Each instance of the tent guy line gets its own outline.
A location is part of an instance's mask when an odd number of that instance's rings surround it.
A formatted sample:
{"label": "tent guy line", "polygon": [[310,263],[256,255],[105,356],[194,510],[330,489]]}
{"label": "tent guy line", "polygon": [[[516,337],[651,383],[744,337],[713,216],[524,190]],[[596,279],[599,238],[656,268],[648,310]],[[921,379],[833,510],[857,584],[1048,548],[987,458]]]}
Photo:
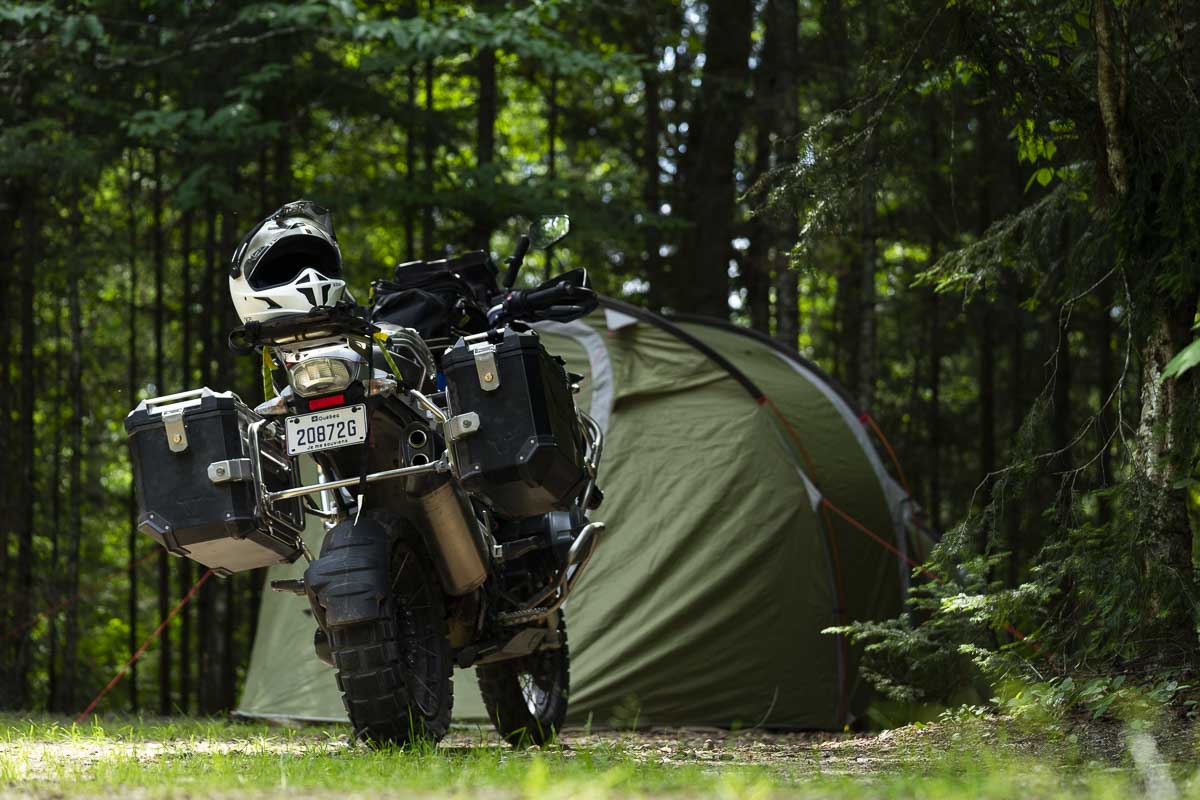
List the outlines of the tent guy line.
{"label": "tent guy line", "polygon": [[207,580],[216,573],[210,569],[205,571],[192,587],[161,622],[158,626],[118,671],[109,682],[93,699],[75,720],[75,724],[81,724],[88,718],[99,703],[124,676],[133,664],[137,662],[175,617],[191,600]]}

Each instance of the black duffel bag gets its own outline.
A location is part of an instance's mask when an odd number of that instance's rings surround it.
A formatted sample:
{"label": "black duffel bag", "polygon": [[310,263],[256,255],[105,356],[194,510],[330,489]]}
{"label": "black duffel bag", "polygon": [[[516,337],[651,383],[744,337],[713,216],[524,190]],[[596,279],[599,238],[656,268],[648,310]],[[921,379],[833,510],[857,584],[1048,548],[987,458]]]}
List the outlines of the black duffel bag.
{"label": "black duffel bag", "polygon": [[374,299],[371,315],[372,322],[385,322],[414,329],[426,340],[450,338],[487,329],[486,311],[489,299],[497,293],[496,268],[484,251],[476,251],[456,258],[429,262],[420,261],[401,264],[396,268],[393,280],[376,281],[373,285]]}

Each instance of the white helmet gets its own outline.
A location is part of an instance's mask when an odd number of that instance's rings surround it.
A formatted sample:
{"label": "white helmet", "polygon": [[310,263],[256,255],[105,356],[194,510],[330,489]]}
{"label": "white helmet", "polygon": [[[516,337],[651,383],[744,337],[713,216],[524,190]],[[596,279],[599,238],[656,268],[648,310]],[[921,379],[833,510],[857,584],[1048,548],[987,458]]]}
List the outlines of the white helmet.
{"label": "white helmet", "polygon": [[341,276],[341,256],[328,211],[312,202],[302,200],[285,205],[257,225],[245,238],[234,253],[230,275],[230,292],[237,314],[243,323],[260,322],[286,315],[307,312],[314,307],[333,306],[343,299],[352,299]]}

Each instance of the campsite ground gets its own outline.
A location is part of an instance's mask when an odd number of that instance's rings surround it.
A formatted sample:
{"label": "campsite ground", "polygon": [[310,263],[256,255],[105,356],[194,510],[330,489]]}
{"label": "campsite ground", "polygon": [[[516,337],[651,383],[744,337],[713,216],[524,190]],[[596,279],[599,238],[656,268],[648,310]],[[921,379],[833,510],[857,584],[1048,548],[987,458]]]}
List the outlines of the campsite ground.
{"label": "campsite ground", "polygon": [[1160,725],[1147,733],[1079,720],[1051,725],[992,718],[964,718],[923,726],[910,726],[870,736],[778,735],[754,731],[738,734],[713,730],[682,730],[623,733],[569,732],[558,747],[515,752],[482,730],[456,730],[440,747],[406,752],[375,752],[349,744],[345,727],[288,729],[218,721],[159,722],[109,718],[74,727],[61,719],[0,717],[0,795],[38,798],[117,797],[339,798],[392,796],[521,798],[544,797],[849,797],[853,798],[1054,797],[1200,796],[1200,776],[1195,771],[1196,741],[1186,725]]}

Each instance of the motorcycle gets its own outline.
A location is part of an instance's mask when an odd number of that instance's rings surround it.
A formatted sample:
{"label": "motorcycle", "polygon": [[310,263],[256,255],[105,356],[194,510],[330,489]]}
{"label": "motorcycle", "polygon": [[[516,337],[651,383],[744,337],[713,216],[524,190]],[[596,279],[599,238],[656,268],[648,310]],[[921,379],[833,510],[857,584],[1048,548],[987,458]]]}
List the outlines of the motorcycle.
{"label": "motorcycle", "polygon": [[[374,745],[441,739],[451,722],[453,668],[474,667],[485,706],[498,733],[514,745],[545,744],[560,730],[566,717],[570,682],[565,605],[601,539],[604,525],[587,518],[603,501],[597,480],[605,439],[597,423],[573,403],[581,379],[543,347],[536,323],[578,319],[598,305],[583,269],[568,272],[527,291],[513,288],[530,246],[547,248],[568,234],[568,217],[543,217],[521,236],[504,275],[485,252],[399,265],[392,280],[375,282],[367,308],[346,300],[241,326],[229,336],[235,352],[261,352],[274,396],[250,411],[234,396],[205,389],[144,401],[128,417],[141,529],[175,553],[207,564],[223,574],[304,557],[309,561],[302,578],[274,581],[272,589],[306,596],[316,622],[314,651],[332,667],[356,736]],[[301,536],[307,514],[321,518],[327,531],[318,556],[307,552]]]}

